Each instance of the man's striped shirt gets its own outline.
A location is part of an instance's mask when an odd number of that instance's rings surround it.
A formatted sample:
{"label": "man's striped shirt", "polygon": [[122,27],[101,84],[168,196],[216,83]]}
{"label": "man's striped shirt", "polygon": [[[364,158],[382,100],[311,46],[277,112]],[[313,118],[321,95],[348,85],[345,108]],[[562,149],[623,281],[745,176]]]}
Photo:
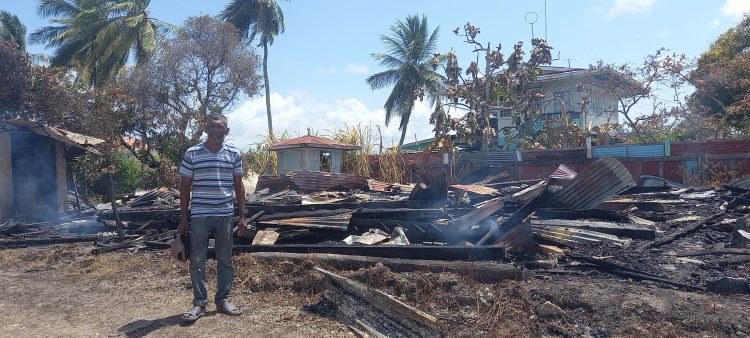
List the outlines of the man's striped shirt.
{"label": "man's striped shirt", "polygon": [[236,148],[227,144],[223,144],[221,149],[215,153],[208,150],[202,143],[189,148],[186,152],[180,166],[180,175],[193,178],[191,205],[191,213],[192,217],[221,216],[233,216],[234,192],[234,176],[242,176],[242,163],[240,151]]}

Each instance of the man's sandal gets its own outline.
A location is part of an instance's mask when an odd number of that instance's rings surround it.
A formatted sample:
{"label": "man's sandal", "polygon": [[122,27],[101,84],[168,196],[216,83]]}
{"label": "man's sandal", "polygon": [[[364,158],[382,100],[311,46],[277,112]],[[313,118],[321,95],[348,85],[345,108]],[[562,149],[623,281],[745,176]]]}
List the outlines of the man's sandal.
{"label": "man's sandal", "polygon": [[217,311],[228,315],[235,316],[241,315],[244,311],[242,309],[235,306],[227,301],[221,304],[217,304]]}
{"label": "man's sandal", "polygon": [[194,306],[193,308],[186,312],[182,314],[182,319],[185,321],[189,322],[193,322],[195,321],[206,314],[206,308],[203,306]]}

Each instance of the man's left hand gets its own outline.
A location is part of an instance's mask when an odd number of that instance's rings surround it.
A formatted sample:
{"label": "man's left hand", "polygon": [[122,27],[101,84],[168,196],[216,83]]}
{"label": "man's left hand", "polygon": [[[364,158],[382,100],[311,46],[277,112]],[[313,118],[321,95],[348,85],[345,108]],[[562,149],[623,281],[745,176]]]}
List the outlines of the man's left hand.
{"label": "man's left hand", "polygon": [[246,220],[244,216],[239,217],[239,218],[237,226],[238,226],[238,233],[239,237],[246,237],[247,235],[248,228],[246,222]]}

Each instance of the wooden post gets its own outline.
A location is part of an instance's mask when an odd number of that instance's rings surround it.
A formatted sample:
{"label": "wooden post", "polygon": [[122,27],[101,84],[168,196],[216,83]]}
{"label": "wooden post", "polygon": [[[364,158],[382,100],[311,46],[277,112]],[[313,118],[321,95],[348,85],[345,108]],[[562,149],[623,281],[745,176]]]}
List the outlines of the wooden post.
{"label": "wooden post", "polygon": [[81,205],[79,197],[79,195],[77,187],[77,183],[75,179],[75,174],[71,172],[71,177],[74,189],[74,192],[76,200],[77,210],[78,214],[82,213],[81,212]]}
{"label": "wooden post", "polygon": [[123,224],[120,219],[117,209],[114,193],[115,189],[113,180],[112,173],[108,173],[108,178],[111,204],[113,213],[115,217],[116,224],[117,230],[118,235],[121,241],[124,240]]}

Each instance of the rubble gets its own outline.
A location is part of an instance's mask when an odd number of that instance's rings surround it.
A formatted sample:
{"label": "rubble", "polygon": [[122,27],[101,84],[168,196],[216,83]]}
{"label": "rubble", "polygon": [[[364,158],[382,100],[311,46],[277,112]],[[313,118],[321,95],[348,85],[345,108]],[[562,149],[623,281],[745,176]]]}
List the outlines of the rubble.
{"label": "rubble", "polygon": [[[747,293],[747,270],[742,270],[750,261],[748,218],[750,211],[750,192],[741,180],[725,187],[713,189],[686,187],[654,177],[641,178],[645,184],[638,187],[625,167],[615,158],[602,158],[580,174],[562,165],[546,179],[498,182],[508,178],[504,170],[496,168],[476,172],[449,185],[445,176],[426,176],[416,185],[394,184],[370,179],[351,185],[344,184],[341,191],[333,191],[331,185],[322,185],[318,191],[311,191],[312,186],[298,190],[300,185],[261,189],[248,196],[245,205],[235,212],[246,214],[249,229],[247,238],[235,237],[234,254],[247,253],[261,260],[286,261],[297,264],[310,261],[337,269],[367,268],[380,264],[394,272],[415,271],[450,272],[484,282],[528,277],[524,269],[534,269],[533,275],[572,274],[610,276],[632,282],[696,292]],[[95,241],[95,254],[116,250],[164,249],[169,247],[179,220],[179,197],[174,190],[160,189],[133,196],[119,196],[119,204],[111,210],[101,210],[97,218],[112,231],[115,209],[123,224],[124,240],[98,237],[51,237],[39,226],[5,219],[0,226],[0,235],[11,238],[0,242],[0,247],[46,244],[77,240]],[[347,323],[364,333],[393,335],[375,324],[352,317]],[[540,317],[565,315],[559,307],[546,303],[537,310]],[[296,178],[321,176],[317,174],[294,174]]]}

